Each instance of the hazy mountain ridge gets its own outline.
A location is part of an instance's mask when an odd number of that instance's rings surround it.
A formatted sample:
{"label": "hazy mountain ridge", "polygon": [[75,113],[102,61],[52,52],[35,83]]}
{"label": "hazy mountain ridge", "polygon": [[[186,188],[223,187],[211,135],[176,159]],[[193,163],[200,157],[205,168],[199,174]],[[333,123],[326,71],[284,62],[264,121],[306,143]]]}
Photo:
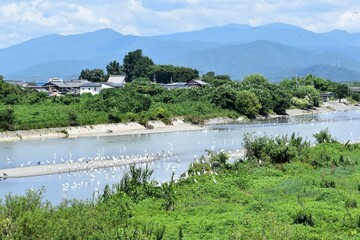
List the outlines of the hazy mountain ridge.
{"label": "hazy mountain ridge", "polygon": [[85,68],[104,68],[109,61],[117,60],[121,63],[125,54],[136,49],[143,49],[143,53],[151,58],[158,64],[170,64],[186,66],[196,68],[203,74],[209,71],[214,71],[218,74],[228,74],[234,79],[240,79],[246,75],[254,73],[261,73],[273,81],[278,81],[287,76],[305,75],[311,73],[337,81],[360,80],[360,34],[336,30],[325,33],[315,33],[296,26],[279,23],[275,23],[262,26],[254,27],[242,24],[230,24],[223,26],[213,27],[191,32],[177,33],[159,36],[147,37],[124,35],[110,29],[104,29],[89,33],[64,36],[54,34],[34,39],[0,50],[0,73],[7,79],[34,80],[42,82],[51,77],[72,78],[78,76],[81,70]]}

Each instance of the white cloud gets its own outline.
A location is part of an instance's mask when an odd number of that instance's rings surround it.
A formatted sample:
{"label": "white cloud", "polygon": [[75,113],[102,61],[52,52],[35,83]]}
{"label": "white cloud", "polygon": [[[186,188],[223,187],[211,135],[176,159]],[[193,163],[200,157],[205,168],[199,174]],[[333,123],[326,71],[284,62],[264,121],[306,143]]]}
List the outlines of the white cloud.
{"label": "white cloud", "polygon": [[353,32],[360,31],[360,27],[358,23],[360,19],[360,2],[353,0],[334,1],[330,0],[295,0],[291,1],[285,0],[255,0],[251,1],[245,0],[79,0],[75,1],[65,0],[54,1],[50,0],[22,0],[18,1],[2,0],[0,4],[0,47],[7,46],[31,38],[51,33],[68,34],[92,31],[102,28],[112,28],[124,34],[147,35],[152,35],[200,29],[206,27],[231,23],[243,23],[253,25],[261,25],[274,22],[283,22],[296,25],[315,31],[328,31],[337,28]]}

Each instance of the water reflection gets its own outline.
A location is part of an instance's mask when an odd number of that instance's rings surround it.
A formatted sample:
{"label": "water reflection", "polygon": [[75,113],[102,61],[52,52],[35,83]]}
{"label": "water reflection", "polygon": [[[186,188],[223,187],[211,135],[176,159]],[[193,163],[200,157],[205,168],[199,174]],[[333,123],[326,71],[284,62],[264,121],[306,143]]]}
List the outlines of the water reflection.
{"label": "water reflection", "polygon": [[[257,134],[278,135],[290,134],[294,132],[310,141],[314,141],[312,134],[328,127],[332,135],[340,141],[355,140],[360,140],[360,128],[358,128],[360,121],[360,111],[350,111],[348,112],[338,112],[292,117],[286,117],[268,120],[255,121],[244,124],[230,124],[209,126],[201,131],[134,135],[128,136],[89,137],[69,139],[51,139],[40,141],[31,141],[0,143],[0,168],[27,166],[40,163],[49,164],[88,159],[97,156],[117,156],[155,154],[172,151],[173,155],[152,163],[151,166],[154,170],[153,178],[160,182],[169,180],[173,171],[177,177],[187,170],[188,166],[195,158],[205,154],[206,149],[218,151],[222,149],[228,151],[242,148],[242,139],[244,134],[253,132]],[[48,199],[57,205],[63,198],[90,199],[96,191],[101,191],[105,185],[119,182],[123,175],[127,171],[127,167],[114,167],[107,169],[100,169],[93,172],[78,172],[65,174],[17,179],[9,179],[0,182],[0,199],[10,192],[14,194],[24,194],[27,189],[38,189],[45,185]]]}

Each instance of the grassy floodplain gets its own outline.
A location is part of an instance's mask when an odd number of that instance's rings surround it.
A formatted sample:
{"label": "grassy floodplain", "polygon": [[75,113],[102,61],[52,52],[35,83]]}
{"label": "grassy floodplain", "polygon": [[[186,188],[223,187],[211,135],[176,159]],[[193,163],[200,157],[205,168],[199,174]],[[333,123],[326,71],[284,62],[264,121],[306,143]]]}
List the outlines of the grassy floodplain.
{"label": "grassy floodplain", "polygon": [[168,182],[161,185],[151,179],[151,170],[132,167],[127,175],[115,185],[105,187],[94,199],[86,201],[65,201],[58,206],[54,206],[43,200],[44,190],[30,191],[24,196],[7,196],[0,204],[0,239],[360,239],[360,210],[358,204],[360,192],[360,144],[339,144],[324,130],[315,136],[320,143],[314,146],[294,135],[273,138],[265,136],[256,138],[248,135],[244,139],[247,152],[246,161],[238,159],[230,163],[226,153],[209,152],[209,158],[203,158],[191,165],[181,180]]}

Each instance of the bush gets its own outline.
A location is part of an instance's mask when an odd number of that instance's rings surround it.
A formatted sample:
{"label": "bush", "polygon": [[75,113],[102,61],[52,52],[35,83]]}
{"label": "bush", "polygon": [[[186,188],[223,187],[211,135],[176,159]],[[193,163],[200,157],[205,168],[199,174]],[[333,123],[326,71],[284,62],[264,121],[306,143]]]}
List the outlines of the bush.
{"label": "bush", "polygon": [[345,202],[345,208],[357,208],[357,203],[356,199],[347,199]]}
{"label": "bush", "polygon": [[268,161],[275,164],[280,163],[285,163],[290,162],[296,159],[301,156],[304,151],[309,145],[308,141],[303,141],[301,137],[297,137],[293,133],[290,139],[287,136],[271,138],[267,136],[263,136],[255,138],[250,134],[246,134],[244,138],[244,147],[246,150],[246,156],[248,159],[252,159],[264,161]]}
{"label": "bush", "polygon": [[336,188],[336,182],[332,179],[327,179],[323,178],[320,183],[320,187],[325,188]]}
{"label": "bush", "polygon": [[229,155],[222,151],[222,152],[217,153],[212,151],[208,151],[209,157],[210,157],[209,162],[214,166],[224,167],[229,159]]}
{"label": "bush", "polygon": [[306,213],[308,212],[300,211],[302,212],[298,212],[294,219],[294,223],[297,224],[301,224],[309,226],[314,227],[315,223],[311,213]]}
{"label": "bush", "polygon": [[236,110],[240,113],[245,115],[250,118],[255,118],[262,106],[257,96],[252,92],[247,90],[242,90],[244,91],[239,91],[236,96],[235,107]]}
{"label": "bush", "polygon": [[20,103],[22,99],[21,100],[21,96],[19,96],[19,95],[15,93],[12,93],[8,95],[3,99],[5,100],[3,100],[5,104],[10,105],[15,105]]}
{"label": "bush", "polygon": [[308,109],[313,107],[313,105],[312,105],[307,97],[303,98],[293,97],[291,100],[291,104],[298,108],[303,109]]}
{"label": "bush", "polygon": [[14,129],[14,122],[15,120],[14,111],[11,107],[4,109],[0,109],[0,131],[10,131]]}
{"label": "bush", "polygon": [[354,101],[359,102],[360,102],[360,93],[356,92],[352,92],[351,96]]}
{"label": "bush", "polygon": [[108,115],[108,122],[111,123],[117,123],[121,122],[121,116],[119,112],[115,110],[113,110],[109,112]]}
{"label": "bush", "polygon": [[337,142],[336,139],[332,138],[331,133],[330,135],[329,130],[328,128],[324,130],[322,130],[319,132],[315,134],[312,135],[316,138],[317,143],[321,144],[322,143],[335,143]]}
{"label": "bush", "polygon": [[69,125],[72,126],[78,126],[80,125],[77,114],[75,112],[71,111],[68,112]]}

